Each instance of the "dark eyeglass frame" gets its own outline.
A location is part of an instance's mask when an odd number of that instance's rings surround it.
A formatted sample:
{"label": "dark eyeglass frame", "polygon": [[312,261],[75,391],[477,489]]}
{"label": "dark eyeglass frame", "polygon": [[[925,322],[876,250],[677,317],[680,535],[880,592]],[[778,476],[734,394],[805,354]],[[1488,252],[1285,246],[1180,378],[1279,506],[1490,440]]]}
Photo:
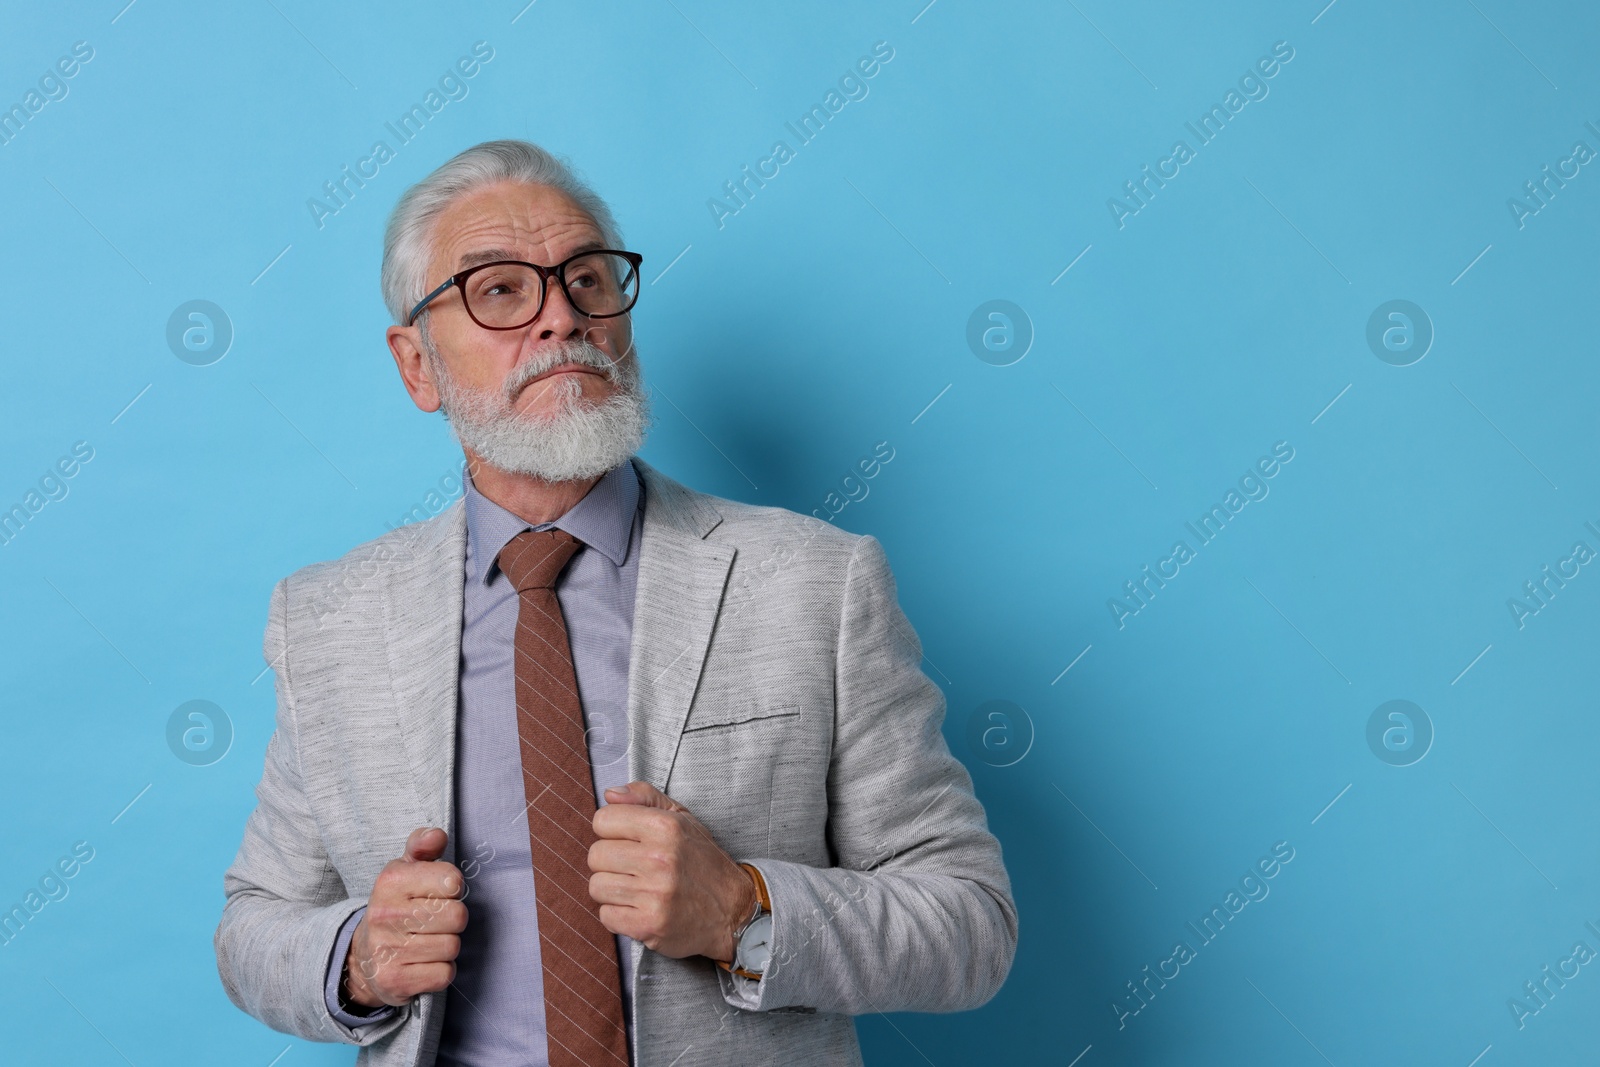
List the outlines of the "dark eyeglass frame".
{"label": "dark eyeglass frame", "polygon": [[[585,317],[597,319],[615,317],[625,314],[636,304],[643,287],[636,284],[632,298],[624,308],[616,312],[598,315],[591,315],[581,310],[573,299],[567,285],[565,274],[567,267],[578,259],[603,253],[619,256],[631,264],[637,282],[643,257],[638,253],[618,249],[594,248],[578,252],[552,267],[516,260],[499,260],[478,265],[459,272],[449,278],[420,301],[409,314],[406,327],[412,326],[421,312],[436,298],[453,286],[462,291],[464,308],[475,323],[483,328],[493,330],[510,330],[523,328],[536,321],[542,311],[548,295],[548,282],[551,277],[555,278],[570,306]],[[531,268],[539,275],[541,288],[539,304],[530,318],[524,322],[511,326],[491,326],[478,319],[465,296],[465,284],[472,275],[486,268],[506,265],[517,265]]]}

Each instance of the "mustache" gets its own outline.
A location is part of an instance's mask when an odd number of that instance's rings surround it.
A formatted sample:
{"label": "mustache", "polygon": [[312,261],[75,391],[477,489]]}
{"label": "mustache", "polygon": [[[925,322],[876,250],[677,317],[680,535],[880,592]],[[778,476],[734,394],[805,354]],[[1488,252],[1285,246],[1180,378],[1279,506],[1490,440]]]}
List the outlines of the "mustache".
{"label": "mustache", "polygon": [[568,339],[545,347],[516,366],[507,376],[502,388],[502,397],[508,405],[529,382],[556,366],[564,364],[576,364],[594,368],[615,382],[618,362],[596,346],[584,339]]}

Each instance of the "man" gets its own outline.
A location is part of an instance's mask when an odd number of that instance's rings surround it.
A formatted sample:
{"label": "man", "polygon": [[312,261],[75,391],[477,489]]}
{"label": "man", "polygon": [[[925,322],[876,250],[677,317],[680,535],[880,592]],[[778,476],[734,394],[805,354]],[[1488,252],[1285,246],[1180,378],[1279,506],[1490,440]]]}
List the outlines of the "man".
{"label": "man", "polygon": [[558,160],[528,142],[495,141],[466,150],[405,193],[388,223],[382,271],[390,349],[414,404],[447,415],[468,461],[463,499],[433,519],[402,528],[277,583],[263,649],[276,675],[279,714],[215,939],[220,975],[232,1001],[270,1026],[311,1039],[359,1044],[365,1065],[837,1064],[861,1062],[851,1014],[963,1010],[987,1002],[1005,980],[1018,929],[1008,879],[967,773],[942,741],[943,694],[926,676],[880,543],[782,509],[741,504],[689,490],[635,456],[649,418],[628,314],[638,296],[640,257],[623,249],[609,208]]}

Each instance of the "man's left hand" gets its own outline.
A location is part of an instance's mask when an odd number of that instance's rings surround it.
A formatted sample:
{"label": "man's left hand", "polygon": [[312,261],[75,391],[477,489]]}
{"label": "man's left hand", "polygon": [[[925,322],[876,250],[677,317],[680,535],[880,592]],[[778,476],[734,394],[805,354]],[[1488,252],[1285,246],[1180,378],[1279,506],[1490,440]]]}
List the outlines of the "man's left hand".
{"label": "man's left hand", "polygon": [[716,844],[709,831],[683,806],[648,783],[636,780],[623,788],[606,789],[607,804],[596,811],[592,825],[599,840],[589,849],[590,896],[600,904],[599,917],[609,931],[636,939],[652,950],[676,959],[700,954],[724,962],[733,960],[736,928],[750,917],[757,896],[750,876]]}

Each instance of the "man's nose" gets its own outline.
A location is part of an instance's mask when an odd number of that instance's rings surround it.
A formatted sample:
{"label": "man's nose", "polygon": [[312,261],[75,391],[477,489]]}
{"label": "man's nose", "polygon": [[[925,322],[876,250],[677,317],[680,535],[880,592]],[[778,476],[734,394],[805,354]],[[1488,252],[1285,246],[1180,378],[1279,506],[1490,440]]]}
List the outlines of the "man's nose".
{"label": "man's nose", "polygon": [[581,336],[587,317],[581,314],[570,302],[562,286],[552,278],[547,283],[544,305],[536,322],[539,340],[576,338]]}

